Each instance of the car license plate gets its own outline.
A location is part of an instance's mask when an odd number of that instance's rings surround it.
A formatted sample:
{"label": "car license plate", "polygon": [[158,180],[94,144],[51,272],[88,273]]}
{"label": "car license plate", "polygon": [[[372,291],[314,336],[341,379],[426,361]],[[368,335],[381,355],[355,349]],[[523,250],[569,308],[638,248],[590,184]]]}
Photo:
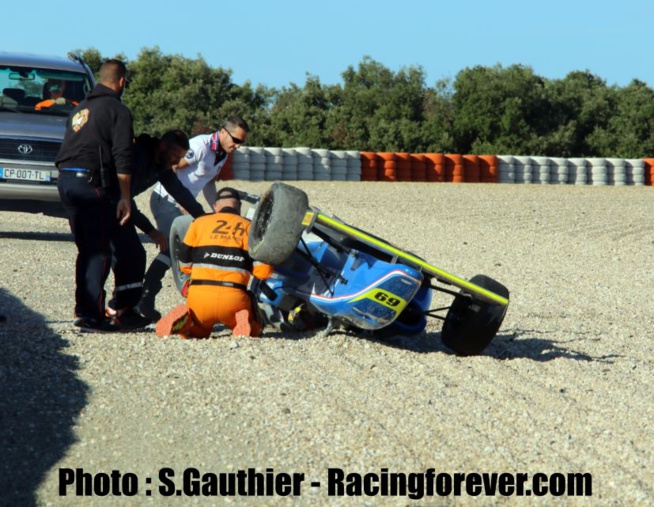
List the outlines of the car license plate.
{"label": "car license plate", "polygon": [[0,179],[7,179],[28,181],[47,182],[51,182],[51,172],[44,170],[9,168],[0,168]]}

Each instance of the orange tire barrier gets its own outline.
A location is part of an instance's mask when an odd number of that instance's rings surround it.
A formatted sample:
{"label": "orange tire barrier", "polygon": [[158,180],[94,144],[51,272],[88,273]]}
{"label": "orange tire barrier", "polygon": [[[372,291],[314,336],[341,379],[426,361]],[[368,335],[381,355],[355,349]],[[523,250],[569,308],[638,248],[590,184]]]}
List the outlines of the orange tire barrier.
{"label": "orange tire barrier", "polygon": [[480,182],[480,176],[479,157],[476,155],[463,155],[464,177],[464,182]]}
{"label": "orange tire barrier", "polygon": [[428,182],[444,182],[444,172],[445,158],[442,153],[425,153],[426,178]]}
{"label": "orange tire barrier", "polygon": [[645,184],[651,186],[654,184],[654,158],[647,158],[643,159],[645,164]]}
{"label": "orange tire barrier", "polygon": [[411,157],[409,153],[395,153],[396,157],[397,165],[397,177],[398,181],[411,181]]}
{"label": "orange tire barrier", "polygon": [[497,183],[498,179],[498,167],[497,156],[493,155],[479,155],[480,181],[484,183]]}
{"label": "orange tire barrier", "polygon": [[411,181],[422,182],[427,181],[426,170],[426,162],[425,155],[421,154],[410,154],[411,166]]}
{"label": "orange tire barrier", "polygon": [[360,152],[361,168],[361,181],[378,181],[377,157],[376,153],[372,152]]}
{"label": "orange tire barrier", "polygon": [[[360,152],[361,176],[361,181],[386,181],[453,182],[457,183],[468,182],[497,183],[499,177],[498,158],[494,155],[490,155],[426,153],[419,154],[400,152]],[[646,167],[646,184],[651,185],[654,180],[654,158],[644,159]]]}
{"label": "orange tire barrier", "polygon": [[445,177],[444,182],[450,182],[461,183],[465,181],[465,176],[463,162],[463,156],[459,154],[445,154]]}
{"label": "orange tire barrier", "polygon": [[397,181],[397,167],[396,154],[392,152],[381,152],[377,154],[378,158],[377,173],[377,179],[380,181]]}

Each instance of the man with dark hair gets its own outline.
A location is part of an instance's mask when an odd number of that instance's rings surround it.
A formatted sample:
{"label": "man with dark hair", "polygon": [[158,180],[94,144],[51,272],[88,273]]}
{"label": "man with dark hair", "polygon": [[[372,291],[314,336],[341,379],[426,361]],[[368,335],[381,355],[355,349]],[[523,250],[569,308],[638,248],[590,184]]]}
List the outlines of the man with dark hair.
{"label": "man with dark hair", "polygon": [[[120,60],[106,60],[100,70],[100,81],[81,103],[69,114],[64,139],[56,159],[56,164],[60,172],[57,184],[62,203],[67,213],[78,251],[75,278],[75,325],[86,331],[115,331],[119,328],[105,320],[105,284],[110,269],[112,250],[126,237],[134,241],[129,235],[121,234],[121,230],[131,217],[131,199],[130,190],[133,161],[133,124],[131,112],[120,100],[127,83],[126,66]],[[134,313],[127,312],[123,324],[127,326]],[[124,250],[130,250],[130,245],[121,245]]]}
{"label": "man with dark hair", "polygon": [[261,280],[269,278],[273,272],[272,266],[255,261],[249,256],[248,238],[250,221],[240,215],[241,202],[238,190],[225,186],[219,191],[214,207],[215,213],[201,217],[191,223],[179,252],[180,269],[191,277],[186,305],[179,305],[157,322],[156,332],[159,337],[177,333],[183,337],[205,338],[210,336],[213,326],[217,323],[221,323],[231,329],[234,335],[260,336],[264,327],[258,318],[256,303],[246,287],[252,276]]}
{"label": "man with dark hair", "polygon": [[[234,115],[228,119],[222,128],[212,134],[200,135],[190,139],[190,148],[183,160],[174,168],[181,182],[196,198],[202,190],[209,204],[215,201],[215,184],[221,169],[227,161],[227,157],[245,142],[249,127],[243,119]],[[137,307],[141,314],[155,321],[161,316],[155,308],[155,299],[162,287],[162,281],[171,264],[169,250],[160,252],[150,265],[144,278],[143,295]],[[151,196],[150,206],[159,230],[169,236],[173,220],[183,214],[180,204],[162,185],[156,185]]]}
{"label": "man with dark hair", "polygon": [[[139,195],[157,183],[161,184],[195,219],[204,214],[204,210],[187,188],[182,185],[172,168],[180,162],[189,149],[189,139],[182,130],[172,130],[167,132],[159,139],[143,133],[134,142],[134,173],[132,177],[132,197]],[[113,296],[107,307],[107,316],[120,323],[120,299],[127,300],[134,306],[139,300],[141,296],[146,263],[146,253],[140,241],[137,248],[133,241],[118,242],[112,262],[115,278],[115,288]],[[125,234],[137,234],[134,226],[146,234],[156,243],[160,250],[166,250],[168,246],[168,237],[155,228],[147,217],[138,208],[132,199],[132,220],[124,226]],[[122,251],[122,245],[128,246],[131,251]],[[147,316],[148,323],[154,320]],[[131,264],[132,268],[128,268],[125,263]]]}

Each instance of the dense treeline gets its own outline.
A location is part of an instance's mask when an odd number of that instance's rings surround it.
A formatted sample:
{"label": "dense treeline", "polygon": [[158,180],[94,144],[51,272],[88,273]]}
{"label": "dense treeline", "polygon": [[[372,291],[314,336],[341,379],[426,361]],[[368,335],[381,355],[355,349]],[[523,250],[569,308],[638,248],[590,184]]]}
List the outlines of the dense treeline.
{"label": "dense treeline", "polygon": [[[408,67],[395,72],[367,56],[355,67],[350,66],[342,74],[343,84],[323,85],[317,76],[308,75],[303,88],[293,83],[280,90],[246,82],[240,86],[232,82],[231,71],[209,66],[201,57],[190,59],[177,55],[165,55],[156,47],[142,50],[135,61],[127,61],[131,84],[123,100],[133,110],[136,132],[161,132],[171,128],[181,128],[193,135],[216,128],[229,114],[241,114],[253,127],[248,144],[263,146],[301,146],[368,151],[439,152],[462,153],[636,158],[654,156],[654,91],[641,81],[633,80],[627,87],[607,86],[605,80],[586,71],[574,71],[562,79],[547,79],[536,75],[530,67],[520,65],[465,68],[453,79],[438,80],[433,87],[426,86],[424,70],[419,67]],[[103,57],[95,48],[80,52],[96,73]]]}

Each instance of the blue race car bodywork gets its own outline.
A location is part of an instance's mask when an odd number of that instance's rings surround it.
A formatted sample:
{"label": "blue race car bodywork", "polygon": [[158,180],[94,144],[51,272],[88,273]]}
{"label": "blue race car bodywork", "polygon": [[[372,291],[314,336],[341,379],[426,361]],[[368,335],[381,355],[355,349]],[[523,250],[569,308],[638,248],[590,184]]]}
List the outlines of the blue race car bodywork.
{"label": "blue race car bodywork", "polygon": [[[284,308],[288,299],[304,301],[317,312],[359,329],[373,331],[391,326],[396,332],[414,334],[422,332],[426,325],[425,313],[431,305],[431,290],[423,285],[424,278],[421,272],[408,266],[384,261],[368,253],[355,250],[341,251],[316,236],[311,236],[300,243],[290,259],[275,268],[275,273],[266,283],[276,293],[273,299],[262,293],[258,294],[261,304],[277,308]],[[420,316],[412,321],[403,322],[397,318],[405,312]]]}

